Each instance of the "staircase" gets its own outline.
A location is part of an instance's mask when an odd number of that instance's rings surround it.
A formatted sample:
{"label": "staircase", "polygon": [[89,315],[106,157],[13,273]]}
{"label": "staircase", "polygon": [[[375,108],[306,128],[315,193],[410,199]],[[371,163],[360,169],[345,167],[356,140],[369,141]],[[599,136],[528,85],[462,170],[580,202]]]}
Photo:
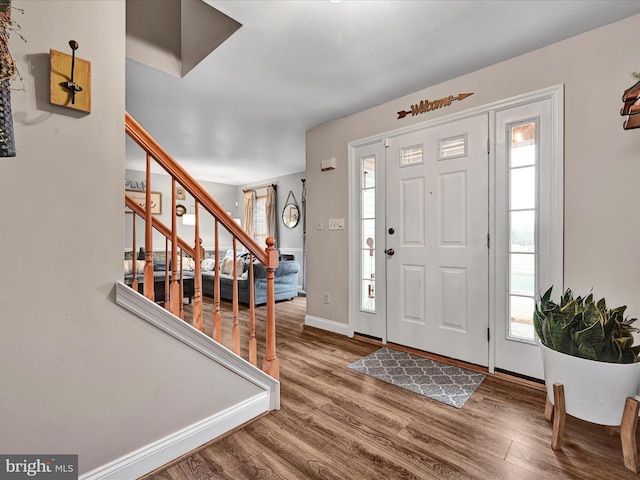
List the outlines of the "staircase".
{"label": "staircase", "polygon": [[[243,385],[248,394],[238,403],[141,449],[82,476],[82,480],[137,478],[271,410],[280,409],[279,361],[276,354],[274,274],[278,264],[278,254],[272,238],[268,238],[264,249],[257,245],[210,195],[173,159],[168,155],[130,115],[125,114],[125,131],[146,153],[146,174],[145,202],[139,202],[125,194],[125,204],[132,212],[133,231],[131,248],[134,255],[141,246],[145,253],[143,275],[139,278],[134,267],[131,285],[119,281],[116,286],[116,302],[142,319],[216,364],[216,368],[223,367]],[[213,224],[215,244],[213,248],[215,260],[220,258],[220,236],[226,233],[232,244],[234,256],[242,249],[248,254],[250,267],[255,262],[261,263],[267,273],[267,302],[259,316],[266,319],[257,331],[265,333],[256,336],[256,319],[253,295],[240,323],[237,286],[238,262],[233,262],[234,291],[232,302],[220,304],[220,262],[215,262],[214,296],[211,322],[212,328],[205,335],[200,264],[204,255],[200,233],[202,215],[212,216],[208,223]],[[152,162],[158,165],[171,177],[172,195],[170,206],[172,225],[165,225],[152,215],[151,193],[153,189],[151,181]],[[179,185],[195,199],[195,237],[189,240],[177,236],[176,189]],[[161,302],[156,302],[153,253],[163,249],[167,263],[163,273],[164,289]],[[183,300],[186,276],[183,272],[183,264],[188,261],[193,263],[193,298],[189,313],[185,312]],[[164,238],[164,245],[154,251],[153,230]],[[253,268],[249,268],[250,292],[253,292]],[[136,232],[136,223],[144,226],[142,233]],[[222,345],[223,337],[229,345]]]}
{"label": "staircase", "polygon": [[[201,210],[213,217],[215,242],[214,253],[216,273],[214,283],[214,309],[212,338],[217,342],[221,343],[223,323],[219,292],[220,256],[220,228],[231,236],[235,259],[241,245],[249,254],[249,265],[253,265],[254,261],[261,262],[267,273],[266,334],[264,359],[262,365],[262,370],[277,380],[279,376],[279,361],[276,354],[275,326],[274,274],[278,264],[278,252],[274,247],[274,238],[266,238],[266,249],[261,249],[256,243],[211,196],[206,190],[173,159],[158,144],[127,112],[125,118],[125,131],[146,153],[146,199],[144,209],[130,197],[125,194],[125,203],[133,212],[133,238],[132,251],[137,252],[135,229],[136,217],[143,217],[145,226],[144,239],[145,264],[144,269],[144,296],[153,301],[155,297],[154,286],[153,243],[152,228],[161,233],[165,238],[165,258],[170,258],[171,272],[165,267],[165,307],[177,317],[183,318],[183,278],[181,266],[185,256],[192,258],[194,267],[193,280],[194,285],[192,326],[203,333],[201,263],[204,253],[200,239]],[[151,172],[153,160],[172,178],[171,226],[166,226],[152,216],[152,195]],[[192,244],[177,236],[176,189],[179,185],[195,199],[195,237]],[[234,289],[232,303],[231,334],[232,340],[230,348],[235,354],[240,355],[240,326],[238,321],[237,262],[233,262]],[[249,268],[250,310],[248,360],[252,365],[257,366],[257,340],[255,334],[255,308],[253,298],[253,268]],[[134,274],[133,288],[137,291],[137,276]]]}

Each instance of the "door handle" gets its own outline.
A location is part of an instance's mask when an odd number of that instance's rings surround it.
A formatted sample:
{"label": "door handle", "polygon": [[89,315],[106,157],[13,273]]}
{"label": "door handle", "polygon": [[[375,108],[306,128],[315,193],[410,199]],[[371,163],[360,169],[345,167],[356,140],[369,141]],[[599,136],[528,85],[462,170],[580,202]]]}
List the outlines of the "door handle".
{"label": "door handle", "polygon": [[390,248],[386,250],[385,249],[385,253],[390,256],[392,256],[396,253],[395,252],[393,248]]}

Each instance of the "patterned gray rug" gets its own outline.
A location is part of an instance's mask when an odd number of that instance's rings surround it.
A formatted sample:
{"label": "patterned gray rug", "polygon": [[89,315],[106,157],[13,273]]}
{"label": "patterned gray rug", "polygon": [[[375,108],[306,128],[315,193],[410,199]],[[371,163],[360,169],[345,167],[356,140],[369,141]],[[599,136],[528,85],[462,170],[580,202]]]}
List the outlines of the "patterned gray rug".
{"label": "patterned gray rug", "polygon": [[348,366],[351,369],[452,406],[460,409],[485,378],[483,374],[415,355],[384,347],[379,350],[367,356]]}

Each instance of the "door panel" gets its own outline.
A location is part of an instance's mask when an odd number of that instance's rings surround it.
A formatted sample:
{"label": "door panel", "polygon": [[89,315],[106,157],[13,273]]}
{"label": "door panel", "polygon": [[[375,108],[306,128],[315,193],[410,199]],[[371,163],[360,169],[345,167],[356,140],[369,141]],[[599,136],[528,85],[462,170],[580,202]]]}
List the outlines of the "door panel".
{"label": "door panel", "polygon": [[402,215],[402,246],[425,246],[425,220],[424,207],[426,202],[425,193],[425,180],[422,176],[417,178],[401,179],[400,184],[402,203],[401,211]]}
{"label": "door panel", "polygon": [[[397,234],[387,234],[387,248],[394,249],[395,255],[387,255],[387,331],[388,341],[482,365],[488,365],[488,349],[486,333],[488,322],[488,252],[486,242],[488,227],[488,159],[486,148],[488,125],[487,115],[479,115],[391,138],[387,154],[387,228],[393,228]],[[445,152],[442,147],[451,138],[456,138],[456,151]]]}

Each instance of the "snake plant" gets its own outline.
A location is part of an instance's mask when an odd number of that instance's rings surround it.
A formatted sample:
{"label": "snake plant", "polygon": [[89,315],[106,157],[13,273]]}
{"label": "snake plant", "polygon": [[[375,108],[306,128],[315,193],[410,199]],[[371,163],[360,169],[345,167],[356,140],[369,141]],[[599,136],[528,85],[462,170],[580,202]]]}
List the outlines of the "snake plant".
{"label": "snake plant", "polygon": [[574,298],[571,289],[567,289],[560,299],[559,304],[551,300],[552,286],[543,295],[536,299],[533,320],[536,332],[543,344],[554,350],[567,354],[592,360],[613,363],[637,363],[640,346],[633,346],[634,340],[632,333],[640,331],[630,325],[638,319],[624,317],[626,306],[607,308],[604,297],[595,303],[592,293],[585,297]]}

